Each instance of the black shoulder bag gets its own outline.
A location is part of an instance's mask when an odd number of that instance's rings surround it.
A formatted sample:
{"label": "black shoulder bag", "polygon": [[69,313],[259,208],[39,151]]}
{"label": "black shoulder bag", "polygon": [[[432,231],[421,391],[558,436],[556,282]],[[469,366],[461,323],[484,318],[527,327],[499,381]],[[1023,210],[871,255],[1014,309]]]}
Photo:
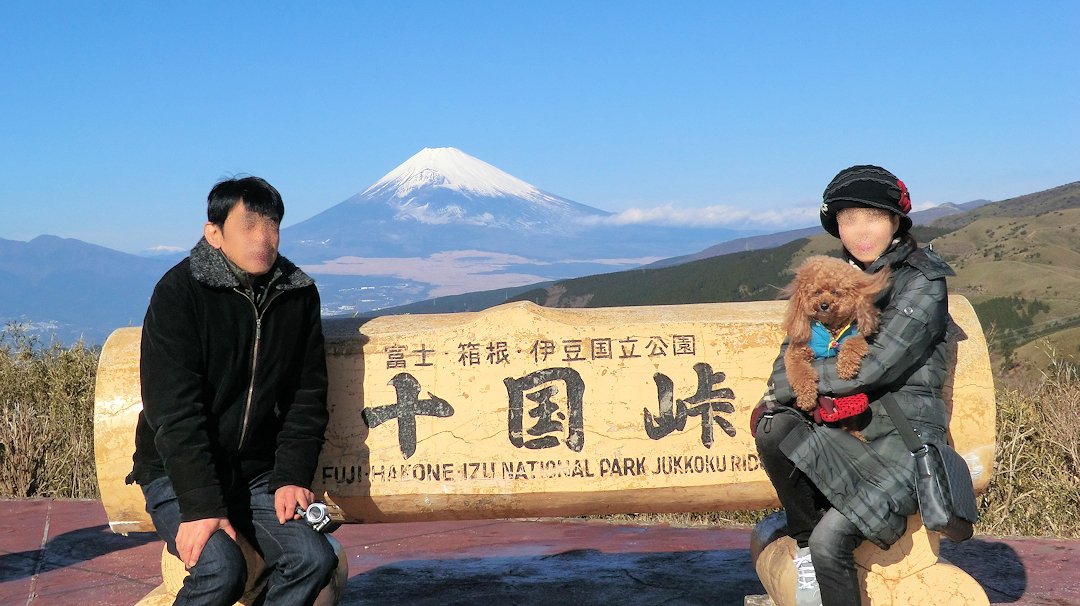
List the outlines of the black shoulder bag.
{"label": "black shoulder bag", "polygon": [[888,394],[881,400],[916,462],[917,478],[916,488],[922,522],[927,529],[939,532],[955,543],[971,538],[973,532],[973,526],[978,517],[978,510],[969,468],[966,462],[951,446],[923,443],[921,435],[917,432],[892,398]]}

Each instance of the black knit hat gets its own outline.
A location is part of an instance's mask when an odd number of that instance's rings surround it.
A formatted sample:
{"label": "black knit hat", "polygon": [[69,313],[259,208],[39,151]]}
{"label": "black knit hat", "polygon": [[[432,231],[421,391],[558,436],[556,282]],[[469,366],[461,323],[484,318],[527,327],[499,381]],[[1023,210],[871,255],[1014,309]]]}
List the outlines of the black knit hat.
{"label": "black knit hat", "polygon": [[878,208],[894,213],[900,217],[900,224],[896,235],[903,235],[912,227],[912,220],[907,216],[911,208],[910,198],[906,186],[890,172],[880,167],[868,165],[860,165],[848,168],[837,174],[825,190],[820,211],[821,224],[826,231],[835,237],[839,238],[836,214],[841,209],[856,206]]}

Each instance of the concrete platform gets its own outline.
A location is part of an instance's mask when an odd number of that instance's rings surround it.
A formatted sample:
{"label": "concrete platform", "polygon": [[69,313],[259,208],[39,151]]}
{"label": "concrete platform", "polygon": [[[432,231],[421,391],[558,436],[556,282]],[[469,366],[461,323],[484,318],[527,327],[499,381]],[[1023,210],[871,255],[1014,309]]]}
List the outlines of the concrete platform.
{"label": "concrete platform", "polygon": [[[646,526],[577,519],[541,519],[347,525],[333,533],[349,555],[350,578],[343,605],[418,604],[625,606],[701,604],[743,606],[746,597],[764,593],[749,560],[749,529],[681,528],[659,525]],[[163,545],[154,534],[134,533],[127,537],[111,534],[99,501],[0,500],[0,605],[104,605],[131,606],[161,582],[159,556]],[[1080,605],[1080,540],[978,537],[956,546],[943,541],[942,556],[971,574],[985,589],[992,603],[1020,605]]]}

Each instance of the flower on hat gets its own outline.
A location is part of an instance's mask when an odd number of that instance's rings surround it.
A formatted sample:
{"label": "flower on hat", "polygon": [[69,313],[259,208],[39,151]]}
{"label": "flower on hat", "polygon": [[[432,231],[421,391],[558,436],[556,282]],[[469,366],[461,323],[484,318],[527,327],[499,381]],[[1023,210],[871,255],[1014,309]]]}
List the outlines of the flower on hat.
{"label": "flower on hat", "polygon": [[899,205],[902,211],[906,214],[911,211],[911,203],[908,191],[904,183],[898,179],[896,183],[901,191],[901,197],[899,201]]}

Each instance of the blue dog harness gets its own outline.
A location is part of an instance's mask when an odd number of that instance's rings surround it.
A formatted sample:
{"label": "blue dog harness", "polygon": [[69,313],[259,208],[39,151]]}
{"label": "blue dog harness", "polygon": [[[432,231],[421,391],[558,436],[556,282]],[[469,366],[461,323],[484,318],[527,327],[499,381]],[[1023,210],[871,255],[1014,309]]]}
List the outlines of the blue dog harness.
{"label": "blue dog harness", "polygon": [[811,348],[818,359],[837,356],[840,345],[844,340],[858,332],[854,321],[850,323],[841,331],[839,336],[834,339],[826,327],[820,322],[816,320],[811,320],[811,334],[808,344]]}

